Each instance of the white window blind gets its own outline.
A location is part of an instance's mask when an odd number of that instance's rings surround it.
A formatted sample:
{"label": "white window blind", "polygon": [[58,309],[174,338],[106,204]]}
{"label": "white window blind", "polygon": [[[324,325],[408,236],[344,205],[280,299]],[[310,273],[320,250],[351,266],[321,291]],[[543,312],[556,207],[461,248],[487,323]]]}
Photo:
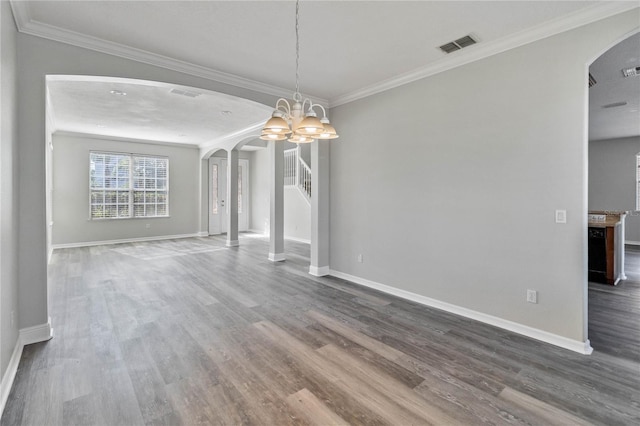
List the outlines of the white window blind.
{"label": "white window blind", "polygon": [[115,153],[90,152],[90,215],[92,219],[126,218],[137,217],[166,217],[169,213],[168,190],[169,192],[168,171],[169,163],[168,158]]}

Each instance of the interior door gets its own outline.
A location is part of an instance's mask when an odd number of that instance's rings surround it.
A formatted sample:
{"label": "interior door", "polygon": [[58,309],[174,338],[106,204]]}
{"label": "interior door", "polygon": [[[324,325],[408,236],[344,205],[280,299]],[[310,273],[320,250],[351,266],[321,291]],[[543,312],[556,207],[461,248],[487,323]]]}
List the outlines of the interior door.
{"label": "interior door", "polygon": [[226,232],[227,215],[226,208],[226,168],[227,160],[215,157],[210,157],[209,162],[209,235],[216,235]]}
{"label": "interior door", "polygon": [[[227,159],[218,157],[210,157],[209,162],[209,235],[215,235],[227,232],[228,214],[227,185]],[[248,213],[249,209],[248,200],[248,180],[249,164],[248,160],[240,159],[238,171],[239,175],[238,188],[239,195],[238,200],[238,225],[239,231],[248,231]]]}

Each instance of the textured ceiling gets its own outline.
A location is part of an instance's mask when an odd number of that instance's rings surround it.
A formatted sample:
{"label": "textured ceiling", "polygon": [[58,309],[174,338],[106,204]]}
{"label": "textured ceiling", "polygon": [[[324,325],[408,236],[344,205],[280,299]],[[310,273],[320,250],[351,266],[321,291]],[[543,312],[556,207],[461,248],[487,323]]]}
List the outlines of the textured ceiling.
{"label": "textured ceiling", "polygon": [[[515,40],[526,40],[525,34],[550,35],[549,28],[559,32],[577,16],[600,16],[594,10],[612,2],[550,1],[302,1],[300,7],[300,84],[302,92],[335,105],[407,75],[441,66],[489,50],[497,51]],[[293,90],[295,83],[294,1],[13,1],[12,5],[22,30],[32,34],[75,43],[84,39],[89,45],[115,47],[116,51],[137,52],[238,78],[261,87],[276,89],[281,96]],[[50,88],[59,128],[96,133],[98,119],[106,122],[97,131],[114,135],[126,131],[146,139],[202,144],[252,124],[266,113],[255,106],[238,101],[233,107],[225,107],[231,98],[218,98],[213,94],[191,100],[170,96],[147,85],[129,88],[127,99],[117,99],[109,93],[111,86],[64,85],[60,82]],[[611,77],[625,64],[640,65],[637,43],[629,43],[617,53],[605,56],[593,67],[598,83],[590,92],[590,139],[601,139],[639,133],[633,105],[638,104],[637,81]],[[441,52],[438,46],[468,34],[473,35],[479,43],[449,56]],[[623,99],[628,102],[626,108],[602,109],[602,105]],[[233,115],[223,117],[214,111],[222,109],[233,111]]]}
{"label": "textured ceiling", "polygon": [[[640,33],[623,41],[599,57],[591,66],[589,71],[596,81],[595,85],[589,89],[589,140],[610,139],[640,135],[640,76],[630,77],[623,77],[622,69],[640,67]],[[604,108],[604,106],[626,103],[627,104],[615,107]]]}
{"label": "textured ceiling", "polygon": [[[437,47],[471,33],[481,42],[477,46],[493,43],[591,6],[596,2],[566,1],[302,1],[300,5],[300,82],[302,91],[312,96],[330,100],[357,90],[434,63],[446,57]],[[45,1],[27,3],[29,16],[32,20],[56,27],[257,81],[293,90],[295,81],[295,1]]]}
{"label": "textured ceiling", "polygon": [[[98,77],[92,78],[56,76],[50,76],[47,83],[56,129],[62,131],[163,142],[202,145],[264,121],[270,116],[271,108],[261,104],[229,95],[181,86],[134,80]],[[173,88],[199,95],[192,97],[172,93]]]}

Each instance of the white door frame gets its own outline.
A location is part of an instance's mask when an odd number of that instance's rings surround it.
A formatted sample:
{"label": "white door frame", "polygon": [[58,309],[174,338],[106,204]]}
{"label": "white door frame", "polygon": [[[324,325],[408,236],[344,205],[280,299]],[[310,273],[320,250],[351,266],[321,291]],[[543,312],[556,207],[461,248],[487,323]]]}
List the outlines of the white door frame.
{"label": "white door frame", "polygon": [[[222,157],[210,157],[208,164],[208,183],[207,187],[208,197],[208,235],[218,235],[227,232],[228,214],[228,202],[226,194],[227,188],[227,159]],[[239,170],[243,173],[241,177],[242,181],[238,188],[242,188],[242,210],[239,209],[238,222],[238,232],[247,231],[249,227],[249,213],[250,209],[249,200],[249,160],[245,159],[239,159]],[[217,200],[214,196],[213,179],[214,169],[218,171],[217,182],[218,186],[217,191]],[[214,211],[214,203],[216,208]]]}

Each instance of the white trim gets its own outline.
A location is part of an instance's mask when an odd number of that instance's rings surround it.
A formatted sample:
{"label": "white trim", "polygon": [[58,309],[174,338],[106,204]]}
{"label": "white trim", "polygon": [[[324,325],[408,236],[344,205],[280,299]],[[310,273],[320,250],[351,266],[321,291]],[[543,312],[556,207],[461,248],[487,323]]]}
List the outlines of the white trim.
{"label": "white trim", "polygon": [[17,372],[24,346],[49,340],[53,337],[53,330],[51,326],[51,318],[49,317],[47,323],[31,327],[20,329],[13,352],[6,370],[2,378],[0,386],[0,418],[2,415]]}
{"label": "white trim", "polygon": [[308,239],[304,239],[295,237],[285,236],[284,237],[285,240],[289,240],[301,243],[309,244],[312,242]]}
{"label": "white trim", "polygon": [[283,253],[269,253],[268,258],[269,260],[273,262],[277,262],[284,261],[285,259],[285,254]]}
{"label": "white trim", "polygon": [[475,45],[468,49],[446,56],[432,64],[414,70],[337,97],[330,99],[329,107],[331,108],[351,102],[407,84],[464,65],[567,31],[631,10],[638,7],[636,2],[601,2],[593,6],[588,7],[571,14],[546,22],[534,27],[507,36],[500,39]]}
{"label": "white trim", "polygon": [[331,271],[329,266],[318,267],[311,265],[310,264],[309,270],[309,274],[318,277],[329,275],[332,275],[332,271]]}
{"label": "white trim", "polygon": [[199,231],[196,235],[196,236],[201,237],[208,237],[209,235],[207,231]]}
{"label": "white trim", "polygon": [[[471,48],[446,57],[434,64],[388,79],[367,87],[327,100],[313,97],[316,102],[331,108],[388,90],[490,56],[600,20],[638,7],[636,1],[601,2],[573,13],[491,42],[476,45]],[[18,30],[22,33],[40,37],[144,63],[250,90],[279,97],[290,96],[291,90],[215,70],[120,44],[53,26],[31,19],[28,8],[28,2],[11,0],[10,3]]]}
{"label": "white trim", "polygon": [[249,232],[258,234],[262,236],[268,237],[269,235],[268,233],[263,230],[255,229],[249,229],[245,232]]}
{"label": "white trim", "polygon": [[227,240],[226,242],[226,246],[229,247],[235,247],[239,246],[239,240]]}
{"label": "white trim", "polygon": [[[139,242],[173,239],[177,239],[199,237],[201,233],[188,234],[170,235],[163,236],[145,237],[121,239],[108,240],[83,242],[72,243],[56,244],[52,245],[52,250],[58,249],[69,248],[86,247],[104,245],[138,242]],[[204,236],[208,236],[206,233]]]}
{"label": "white trim", "polygon": [[[187,62],[139,49],[61,28],[34,20],[29,15],[28,2],[14,0],[10,2],[19,32],[115,56],[211,80],[225,84],[279,97],[287,97],[291,95],[291,90],[245,78]],[[327,100],[313,97],[315,101],[325,106],[329,105]]]}
{"label": "white trim", "polygon": [[568,338],[542,330],[462,307],[427,297],[407,291],[338,271],[331,270],[330,275],[364,286],[411,301],[495,326],[510,331],[566,349],[586,355],[591,354],[593,350],[588,339],[584,342]]}
{"label": "white trim", "polygon": [[51,318],[48,318],[48,322],[44,324],[39,325],[20,329],[19,334],[20,341],[22,345],[27,345],[41,342],[49,340],[53,337],[53,329],[51,326]]}
{"label": "white trim", "polygon": [[625,243],[625,245],[631,245],[640,246],[640,241],[634,241],[626,240]]}
{"label": "white trim", "polygon": [[15,347],[6,370],[2,378],[0,389],[0,416],[2,416],[7,400],[15,378],[23,350],[23,346],[20,341],[20,337],[18,336]]}

